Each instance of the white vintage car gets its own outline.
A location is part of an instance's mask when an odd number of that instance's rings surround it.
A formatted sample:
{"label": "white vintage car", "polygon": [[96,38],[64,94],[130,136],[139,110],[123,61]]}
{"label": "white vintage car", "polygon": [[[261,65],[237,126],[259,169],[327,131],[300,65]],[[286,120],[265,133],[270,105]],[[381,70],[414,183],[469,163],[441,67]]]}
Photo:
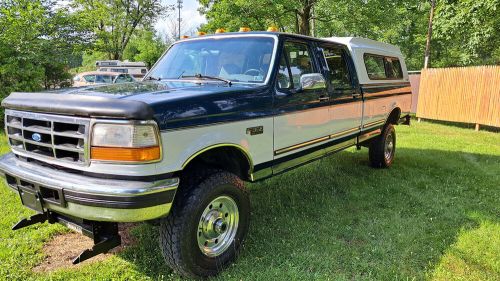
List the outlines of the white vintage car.
{"label": "white vintage car", "polygon": [[103,84],[124,83],[135,82],[136,80],[131,75],[118,72],[91,71],[87,72],[83,72],[78,74],[73,77],[73,87],[91,86],[89,85]]}

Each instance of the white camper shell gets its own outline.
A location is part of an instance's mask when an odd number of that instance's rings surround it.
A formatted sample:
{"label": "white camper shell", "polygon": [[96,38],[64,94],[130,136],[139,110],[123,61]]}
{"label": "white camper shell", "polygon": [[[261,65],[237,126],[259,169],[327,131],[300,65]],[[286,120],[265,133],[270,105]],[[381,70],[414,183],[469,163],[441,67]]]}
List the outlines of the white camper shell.
{"label": "white camper shell", "polygon": [[[384,82],[408,82],[409,80],[407,69],[403,55],[399,47],[393,45],[364,38],[352,37],[332,37],[324,39],[347,46],[352,56],[360,84],[378,84]],[[396,58],[399,63],[401,71],[401,75],[394,77],[380,73],[370,72],[370,65],[366,64],[371,62],[374,68],[372,71],[378,70],[377,69],[373,62],[377,62],[391,63],[396,62]],[[381,60],[377,60],[378,57]]]}

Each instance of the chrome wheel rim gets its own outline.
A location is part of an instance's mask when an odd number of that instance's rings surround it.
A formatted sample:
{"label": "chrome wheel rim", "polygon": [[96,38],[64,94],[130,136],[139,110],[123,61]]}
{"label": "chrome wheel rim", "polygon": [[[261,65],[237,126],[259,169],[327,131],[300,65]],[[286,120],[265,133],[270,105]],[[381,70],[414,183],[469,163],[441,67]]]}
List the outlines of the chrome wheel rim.
{"label": "chrome wheel rim", "polygon": [[391,134],[387,135],[387,137],[385,141],[384,151],[384,155],[386,160],[390,160],[392,158],[394,151],[394,140],[392,132]]}
{"label": "chrome wheel rim", "polygon": [[197,236],[198,245],[203,254],[209,257],[215,257],[220,255],[225,252],[234,240],[237,231],[239,219],[239,213],[237,204],[233,199],[227,196],[219,196],[208,204],[202,214],[198,225]]}

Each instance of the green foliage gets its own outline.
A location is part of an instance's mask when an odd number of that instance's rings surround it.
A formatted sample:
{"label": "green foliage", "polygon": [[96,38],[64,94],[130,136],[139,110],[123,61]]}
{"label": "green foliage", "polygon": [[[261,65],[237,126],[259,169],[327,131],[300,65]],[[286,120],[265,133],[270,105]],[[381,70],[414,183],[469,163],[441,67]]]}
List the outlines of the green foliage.
{"label": "green foliage", "polygon": [[[303,23],[308,20],[315,23],[315,35],[319,37],[342,36],[359,36],[394,44],[400,47],[406,58],[407,67],[411,70],[420,70],[423,66],[423,62],[430,6],[429,1],[413,0],[380,0],[376,1],[356,0],[319,0],[315,1],[287,0],[272,1],[268,0],[247,1],[243,0],[200,0],[202,7],[200,11],[206,15],[208,23],[201,28],[205,31],[212,32],[217,28],[223,27],[236,32],[240,26],[248,26],[254,30],[266,30],[269,25],[277,25],[281,31],[305,34],[304,28],[310,28]],[[500,0],[444,0],[439,2],[436,10],[431,62],[435,66],[498,64],[500,55],[500,21],[498,15]],[[304,13],[310,5],[315,6],[309,17]]]}
{"label": "green foliage", "polygon": [[445,0],[439,1],[436,9],[435,26],[435,31],[434,33],[438,47],[434,50],[433,55],[441,58],[432,65],[437,67],[450,66],[482,65],[487,64],[500,64],[500,0]]}
{"label": "green foliage", "polygon": [[[239,26],[248,26],[255,30],[266,30],[269,25],[277,25],[281,31],[296,33],[310,34],[302,29],[309,29],[310,25],[303,24],[305,21],[314,22],[315,26],[315,36],[321,37],[342,36],[359,36],[399,45],[407,58],[407,64],[410,69],[421,69],[427,29],[427,20],[430,5],[418,0],[396,1],[385,0],[375,1],[351,0],[329,0],[307,1],[285,0],[274,1],[264,0],[250,1],[238,0],[234,1],[224,0],[219,1],[201,0],[202,7],[200,11],[206,15],[208,22],[202,29],[209,32],[221,26],[235,32]],[[308,11],[311,15],[307,16],[308,7],[314,6],[314,10]],[[240,16],[234,18],[235,14]]]}
{"label": "green foliage", "polygon": [[72,5],[81,21],[86,27],[94,32],[96,39],[94,49],[108,54],[110,59],[116,59],[121,60],[123,57],[123,53],[137,29],[140,28],[150,29],[155,20],[160,16],[165,15],[173,6],[165,5],[162,0],[104,0],[100,1],[88,0],[74,0]]}
{"label": "green foliage", "polygon": [[208,23],[202,27],[202,31],[212,32],[218,28],[224,28],[230,31],[238,31],[242,26],[250,27],[254,30],[265,30],[270,26],[278,26],[281,31],[310,35],[310,30],[309,25],[313,15],[312,8],[319,0],[257,0],[253,1],[239,0],[223,0],[219,1],[209,0],[200,0],[201,7],[200,11],[206,15]]}
{"label": "green foliage", "polygon": [[152,31],[150,30],[138,30],[134,36],[131,39],[124,51],[123,56],[124,59],[132,61],[141,61],[146,63],[149,69],[156,62],[167,48],[167,44]]}
{"label": "green foliage", "polygon": [[96,61],[103,60],[107,60],[108,58],[108,54],[106,53],[101,52],[97,51],[84,51],[81,56],[81,65],[75,68],[71,69],[71,74],[76,74],[81,72],[92,71],[96,70]]}
{"label": "green foliage", "polygon": [[326,37],[335,36],[359,36],[393,44],[399,46],[405,56],[408,69],[413,70],[419,70],[423,65],[423,57],[425,46],[427,28],[428,16],[430,5],[420,0],[393,1],[387,0],[374,1],[350,0],[337,0],[333,1],[321,1],[317,8],[318,18],[317,22],[318,36]]}
{"label": "green foliage", "polygon": [[[367,149],[357,150],[352,148],[267,180],[249,185],[252,207],[252,221],[245,246],[235,265],[231,266],[213,280],[493,280],[500,280],[500,173],[500,134],[423,122],[396,128],[398,144],[395,163],[390,169],[374,169],[369,167]],[[158,230],[156,226],[141,223],[132,230],[132,245],[127,245],[122,252],[104,260],[85,263],[52,272],[35,273],[30,269],[43,260],[42,247],[54,234],[64,231],[59,225],[40,224],[16,231],[9,230],[12,225],[33,212],[21,206],[19,195],[0,183],[0,196],[2,200],[2,215],[0,222],[0,279],[19,280],[183,280],[164,265],[158,243]],[[0,154],[8,151],[4,134],[0,136]]]}
{"label": "green foliage", "polygon": [[223,28],[227,31],[238,31],[240,27],[249,27],[255,30],[264,30],[273,20],[272,14],[279,14],[277,10],[278,4],[266,5],[267,0],[257,0],[253,1],[239,0],[230,1],[226,0],[219,1],[207,0],[200,0],[201,8],[200,12],[204,13],[208,21],[200,30],[207,32],[212,33],[219,28]]}
{"label": "green foliage", "polygon": [[132,56],[134,60],[143,60],[151,64],[157,59],[165,47],[152,32],[137,32],[138,28],[150,30],[155,19],[167,12],[170,6],[163,4],[161,0],[104,0],[100,1],[86,0],[63,1],[47,0],[10,0],[0,2],[0,100],[13,91],[36,91],[67,86],[71,84],[70,68],[75,68],[71,73],[95,69],[95,61],[113,58],[120,59],[131,38],[136,50]]}
{"label": "green foliage", "polygon": [[90,37],[81,27],[70,12],[64,8],[55,9],[55,2],[48,0],[31,1],[27,0],[0,1],[0,100],[13,91],[37,91],[43,88],[47,89],[62,86],[63,82],[67,84],[68,75],[67,66],[73,58],[72,53],[89,42]]}

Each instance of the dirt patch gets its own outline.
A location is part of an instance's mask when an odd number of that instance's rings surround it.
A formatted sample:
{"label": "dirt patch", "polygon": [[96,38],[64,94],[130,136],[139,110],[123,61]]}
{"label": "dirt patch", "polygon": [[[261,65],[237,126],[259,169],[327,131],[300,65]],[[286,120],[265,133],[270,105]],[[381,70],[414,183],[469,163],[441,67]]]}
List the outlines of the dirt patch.
{"label": "dirt patch", "polygon": [[104,260],[128,247],[136,242],[130,233],[130,230],[138,224],[129,223],[127,224],[119,224],[119,232],[121,236],[122,242],[120,246],[115,248],[108,253],[99,255],[83,262],[77,265],[72,264],[73,259],[86,249],[90,249],[93,245],[93,239],[90,238],[78,233],[72,232],[55,236],[49,241],[44,244],[43,251],[45,258],[41,263],[32,269],[35,272],[48,272],[64,268],[74,268],[79,266]]}

